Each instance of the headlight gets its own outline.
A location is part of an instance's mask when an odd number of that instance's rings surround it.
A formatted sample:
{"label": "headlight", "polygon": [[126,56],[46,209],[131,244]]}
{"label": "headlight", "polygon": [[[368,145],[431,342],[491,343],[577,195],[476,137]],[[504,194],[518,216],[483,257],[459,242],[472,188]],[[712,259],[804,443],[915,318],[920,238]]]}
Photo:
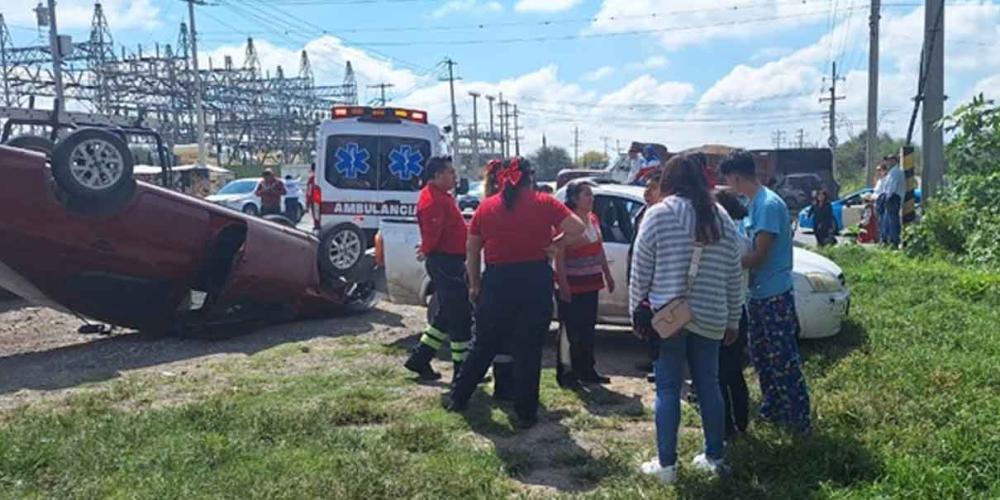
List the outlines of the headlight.
{"label": "headlight", "polygon": [[835,276],[825,273],[806,273],[805,276],[806,280],[808,281],[814,292],[827,293],[839,291],[843,288],[839,280]]}

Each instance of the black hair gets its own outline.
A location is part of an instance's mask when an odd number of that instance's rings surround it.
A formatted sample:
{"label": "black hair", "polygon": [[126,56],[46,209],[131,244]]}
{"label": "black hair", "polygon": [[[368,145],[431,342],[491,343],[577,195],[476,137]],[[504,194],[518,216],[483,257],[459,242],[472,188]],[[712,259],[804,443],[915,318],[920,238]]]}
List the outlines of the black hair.
{"label": "black hair", "polygon": [[721,162],[719,166],[720,173],[725,176],[734,174],[747,179],[756,179],[756,168],[753,157],[749,151],[742,149],[736,149],[728,154]]}
{"label": "black hair", "polygon": [[716,206],[716,201],[708,182],[704,171],[707,160],[704,154],[699,153],[679,154],[669,160],[665,166],[661,182],[661,189],[665,195],[674,195],[688,199],[692,203],[695,213],[695,241],[704,244],[712,244],[718,242],[721,238],[721,231],[719,215]]}
{"label": "black hair", "polygon": [[[530,161],[524,158],[517,158],[519,169],[522,175],[520,181],[515,187],[504,183],[501,189],[504,205],[509,210],[513,209],[517,199],[518,194],[523,186],[534,186],[533,173]],[[506,169],[510,167],[512,160],[505,160],[501,169]]]}
{"label": "black hair", "polygon": [[566,198],[565,205],[570,209],[576,211],[579,197],[582,193],[584,187],[592,189],[597,185],[589,180],[576,180],[569,183],[566,188]]}
{"label": "black hair", "polygon": [[452,163],[452,156],[434,156],[429,159],[428,162],[424,179],[426,183],[432,180]]}
{"label": "black hair", "polygon": [[721,190],[715,193],[717,202],[725,209],[728,215],[734,220],[739,220],[745,218],[748,214],[748,210],[742,203],[736,194],[727,190]]}

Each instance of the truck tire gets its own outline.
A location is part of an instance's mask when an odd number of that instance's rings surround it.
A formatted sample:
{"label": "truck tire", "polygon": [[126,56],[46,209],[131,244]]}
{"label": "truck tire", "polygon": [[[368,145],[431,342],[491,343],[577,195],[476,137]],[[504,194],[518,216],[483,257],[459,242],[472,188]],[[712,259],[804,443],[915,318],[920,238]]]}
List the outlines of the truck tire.
{"label": "truck tire", "polygon": [[53,177],[59,186],[72,197],[89,202],[100,202],[115,198],[116,194],[132,188],[135,182],[133,177],[134,159],[124,140],[111,132],[95,128],[85,128],[72,133],[58,144],[53,151],[51,160]]}
{"label": "truck tire", "polygon": [[282,215],[274,214],[270,214],[263,217],[263,219],[286,227],[294,229],[296,228],[295,224],[291,220],[286,217]]}
{"label": "truck tire", "polygon": [[21,135],[9,139],[6,143],[7,146],[30,150],[50,156],[55,148],[55,143],[51,140],[45,137],[30,135]]}
{"label": "truck tire", "polygon": [[365,235],[359,227],[350,223],[342,223],[323,229],[320,233],[320,246],[318,254],[319,267],[324,277],[335,279],[353,276],[360,266],[367,248]]}

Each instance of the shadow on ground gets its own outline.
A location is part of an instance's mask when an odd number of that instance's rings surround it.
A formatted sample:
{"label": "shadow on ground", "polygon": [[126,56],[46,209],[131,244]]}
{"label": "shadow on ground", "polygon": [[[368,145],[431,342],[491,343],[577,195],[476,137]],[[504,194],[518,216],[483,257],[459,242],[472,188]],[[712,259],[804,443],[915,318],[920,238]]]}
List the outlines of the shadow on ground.
{"label": "shadow on ground", "polygon": [[844,322],[840,333],[832,338],[813,340],[800,340],[800,348],[802,355],[805,359],[809,373],[807,375],[822,376],[842,359],[858,351],[865,352],[869,344],[869,338],[867,330],[856,320],[848,317]]}
{"label": "shadow on ground", "polygon": [[[622,473],[620,464],[606,457],[596,457],[576,441],[563,420],[572,415],[566,410],[553,411],[540,406],[538,423],[528,430],[514,430],[509,423],[517,421],[512,403],[498,402],[481,390],[475,393],[463,415],[473,431],[491,441],[509,476],[530,488],[538,488],[566,493],[581,493],[595,489],[600,481],[609,476]],[[498,419],[495,410],[506,416],[507,422]]]}
{"label": "shadow on ground", "polygon": [[49,349],[0,357],[0,395],[24,389],[50,390],[74,387],[86,383],[116,378],[120,372],[217,354],[253,354],[283,344],[303,341],[320,337],[332,338],[364,334],[378,328],[398,328],[403,324],[401,315],[391,312],[377,309],[367,314],[268,326],[258,329],[248,329],[247,334],[220,340],[199,340],[168,338],[153,338],[136,333],[111,336],[92,341]]}
{"label": "shadow on ground", "polygon": [[731,476],[723,480],[712,480],[692,474],[683,475],[677,486],[679,497],[686,499],[737,498],[751,499],[780,498],[810,499],[823,497],[824,485],[847,489],[870,483],[883,473],[883,464],[865,448],[864,444],[852,436],[818,433],[808,438],[796,438],[774,432],[767,432],[762,436],[748,436],[735,443],[727,452],[727,461],[733,468]]}

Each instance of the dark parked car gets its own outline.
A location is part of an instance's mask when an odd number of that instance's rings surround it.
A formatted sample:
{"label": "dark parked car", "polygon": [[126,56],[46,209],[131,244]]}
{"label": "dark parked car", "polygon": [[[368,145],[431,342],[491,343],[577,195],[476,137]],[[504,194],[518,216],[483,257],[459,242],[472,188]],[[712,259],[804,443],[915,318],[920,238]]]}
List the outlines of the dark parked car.
{"label": "dark parked car", "polygon": [[819,175],[810,173],[798,173],[786,175],[779,179],[773,187],[774,191],[782,197],[788,206],[789,210],[797,212],[798,210],[811,204],[814,193],[815,193],[824,187],[823,180]]}
{"label": "dark parked car", "polygon": [[374,306],[376,295],[369,265],[340,276],[320,264],[318,239],[288,226],[283,218],[264,220],[133,179],[133,159],[122,137],[103,129],[81,128],[55,144],[49,161],[40,153],[0,145],[0,198],[6,202],[0,218],[0,286],[29,300],[112,325],[160,333],[196,333],[232,322],[285,320],[340,311],[363,311]]}

